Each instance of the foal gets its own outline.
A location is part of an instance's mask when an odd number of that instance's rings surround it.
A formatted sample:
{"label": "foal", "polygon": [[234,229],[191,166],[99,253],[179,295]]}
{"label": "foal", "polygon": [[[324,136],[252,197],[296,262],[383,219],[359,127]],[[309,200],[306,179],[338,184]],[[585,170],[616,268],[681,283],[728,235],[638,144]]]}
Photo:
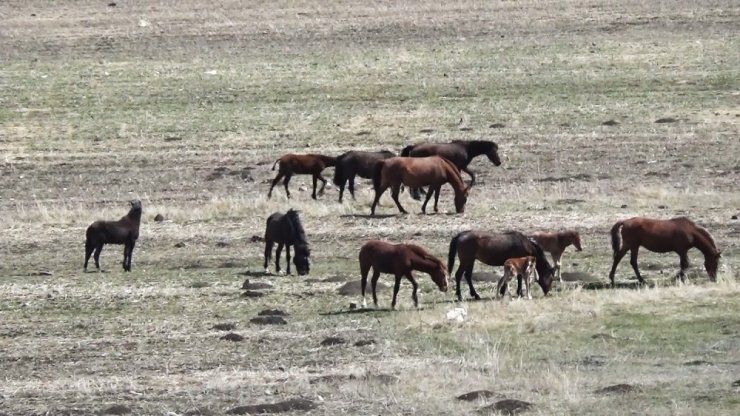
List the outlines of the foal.
{"label": "foal", "polygon": [[562,283],[561,270],[561,258],[565,250],[568,246],[573,245],[577,251],[582,251],[580,236],[577,230],[567,229],[552,233],[550,232],[534,232],[528,236],[533,239],[542,247],[544,251],[551,253],[555,268],[558,280]]}
{"label": "foal", "polygon": [[275,170],[275,166],[279,163],[280,165],[277,176],[273,180],[267,197],[271,199],[272,190],[284,176],[283,184],[288,198],[290,198],[290,193],[288,187],[289,182],[293,174],[308,174],[312,175],[313,183],[312,199],[316,199],[317,180],[322,180],[322,185],[319,194],[323,195],[325,186],[327,181],[320,173],[327,167],[335,166],[336,161],[335,157],[316,154],[286,154],[279,158],[273,165],[272,170]]}
{"label": "foal", "polygon": [[532,276],[536,273],[536,258],[532,256],[526,256],[524,257],[513,258],[507,259],[504,263],[504,273],[503,277],[499,279],[497,286],[497,296],[503,297],[507,290],[508,284],[515,275],[517,278],[522,280],[528,300],[532,300],[531,291]]}
{"label": "foal", "polygon": [[361,247],[359,255],[359,260],[362,278],[361,283],[363,302],[363,307],[366,307],[365,292],[369,270],[373,268],[372,285],[373,305],[378,306],[376,291],[377,282],[381,273],[395,274],[395,281],[392,305],[392,309],[395,309],[396,301],[400,286],[401,279],[405,276],[411,283],[413,287],[412,297],[415,307],[419,307],[417,293],[418,285],[411,271],[417,270],[428,273],[441,291],[446,293],[448,281],[444,263],[429,253],[422,247],[412,244],[393,244],[377,240],[370,240]]}
{"label": "foal", "polygon": [[130,201],[131,207],[128,213],[123,217],[116,221],[105,221],[101,220],[93,222],[86,230],[85,255],[84,271],[87,271],[88,262],[90,257],[94,252],[93,256],[96,268],[100,271],[100,267],[99,258],[103,248],[104,244],[124,244],[123,270],[131,272],[131,266],[132,254],[136,241],[139,236],[140,221],[142,214],[142,206],[141,201],[137,200]]}

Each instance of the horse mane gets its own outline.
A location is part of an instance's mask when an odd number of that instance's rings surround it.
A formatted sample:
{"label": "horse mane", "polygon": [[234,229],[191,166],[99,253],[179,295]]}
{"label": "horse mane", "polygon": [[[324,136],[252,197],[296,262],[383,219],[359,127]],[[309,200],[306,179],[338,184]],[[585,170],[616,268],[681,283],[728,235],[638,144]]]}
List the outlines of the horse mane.
{"label": "horse mane", "polygon": [[292,229],[292,232],[296,245],[303,245],[307,247],[308,244],[303,226],[299,216],[298,215],[298,211],[291,209],[286,213],[286,218],[288,219]]}
{"label": "horse mane", "polygon": [[454,140],[453,143],[459,143],[464,145],[470,150],[474,153],[487,153],[491,151],[491,149],[498,149],[498,145],[494,142],[489,140],[472,140],[468,141],[460,140]]}
{"label": "horse mane", "polygon": [[439,158],[443,160],[446,164],[450,166],[451,168],[456,174],[458,178],[463,186],[464,189],[465,185],[465,184],[461,175],[460,169],[456,166],[453,162],[446,158],[438,155]]}
{"label": "horse mane", "polygon": [[[429,266],[427,270],[431,271],[438,267],[444,270],[445,268],[444,263],[429,253],[421,247],[417,245],[411,244],[406,244],[413,254],[417,256],[422,263],[428,263],[427,265],[423,265],[423,267]],[[422,272],[429,272],[426,270],[421,270]]]}
{"label": "horse mane", "polygon": [[713,238],[709,232],[702,226],[697,224],[689,218],[685,217],[677,217],[686,221],[690,224],[695,227],[696,231],[709,242],[710,246],[717,250],[716,244]]}
{"label": "horse mane", "polygon": [[401,157],[409,157],[410,155],[410,151],[417,145],[415,144],[411,144],[413,145],[409,145],[403,148],[400,154]]}

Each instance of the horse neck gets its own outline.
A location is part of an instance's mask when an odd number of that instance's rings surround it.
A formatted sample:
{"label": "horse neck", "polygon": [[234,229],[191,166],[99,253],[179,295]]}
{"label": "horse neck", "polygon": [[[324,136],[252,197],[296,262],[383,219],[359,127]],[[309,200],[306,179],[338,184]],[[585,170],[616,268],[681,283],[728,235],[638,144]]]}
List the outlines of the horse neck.
{"label": "horse neck", "polygon": [[317,156],[327,167],[334,166],[335,166],[337,161],[337,157],[322,155],[317,155]]}
{"label": "horse neck", "polygon": [[446,159],[442,158],[448,169],[448,179],[454,190],[456,194],[461,193],[466,188],[463,181],[459,170],[453,163]]}
{"label": "horse neck", "polygon": [[294,245],[307,245],[306,237],[305,232],[300,221],[294,220],[290,217],[287,217],[291,228],[290,237]]}
{"label": "horse neck", "polygon": [[439,268],[441,266],[435,262],[426,258],[422,257],[416,253],[411,256],[410,261],[413,269],[418,270],[422,272],[430,274]]}
{"label": "horse neck", "polygon": [[538,275],[543,276],[548,273],[551,273],[553,269],[552,268],[549,263],[542,248],[537,244],[533,243],[535,252],[534,255],[536,259],[536,268]]}
{"label": "horse neck", "polygon": [[142,210],[140,209],[135,209],[137,210],[132,210],[127,214],[125,218],[128,218],[132,223],[136,223],[136,224],[140,223],[141,218],[142,214]]}
{"label": "horse neck", "polygon": [[714,256],[716,255],[718,251],[715,244],[713,239],[709,233],[703,228],[697,225],[694,233],[694,242],[693,246],[700,250],[704,255],[705,257]]}
{"label": "horse neck", "polygon": [[470,141],[465,143],[466,150],[468,154],[468,159],[471,160],[476,157],[480,155],[485,154],[490,150],[489,142],[483,141]]}

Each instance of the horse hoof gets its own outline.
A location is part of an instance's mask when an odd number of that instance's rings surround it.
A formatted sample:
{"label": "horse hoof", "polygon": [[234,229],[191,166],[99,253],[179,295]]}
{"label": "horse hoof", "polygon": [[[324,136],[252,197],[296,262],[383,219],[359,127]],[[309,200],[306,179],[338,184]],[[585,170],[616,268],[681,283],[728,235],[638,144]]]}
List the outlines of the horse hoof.
{"label": "horse hoof", "polygon": [[477,294],[474,295],[474,300],[479,301],[481,300],[481,297]]}

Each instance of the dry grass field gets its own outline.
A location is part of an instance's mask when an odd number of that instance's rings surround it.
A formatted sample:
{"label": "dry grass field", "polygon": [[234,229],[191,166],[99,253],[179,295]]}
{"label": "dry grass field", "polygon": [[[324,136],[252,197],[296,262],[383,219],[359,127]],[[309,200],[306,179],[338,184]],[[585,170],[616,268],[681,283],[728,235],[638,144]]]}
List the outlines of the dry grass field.
{"label": "dry grass field", "polygon": [[[404,1],[72,1],[0,1],[0,415],[71,415],[102,414],[190,415],[287,410],[296,414],[420,415],[506,413],[507,398],[532,403],[526,414],[731,415],[740,411],[740,43],[740,4],[732,1]],[[575,227],[582,233],[584,252],[566,251],[563,270],[582,280],[606,283],[611,260],[608,230],[615,221],[638,215],[666,218],[685,214],[709,229],[724,254],[717,282],[708,282],[700,252],[691,251],[690,285],[674,286],[679,256],[641,251],[640,266],[651,287],[589,290],[576,281],[561,285],[545,299],[537,287],[534,300],[492,300],[495,282],[476,282],[485,301],[453,303],[453,289],[443,294],[421,273],[421,308],[413,309],[408,282],[401,286],[398,311],[389,311],[391,276],[381,277],[380,309],[356,314],[348,305],[361,299],[336,292],[344,283],[359,280],[358,249],[369,238],[417,242],[446,260],[449,238],[464,229],[533,231]],[[479,175],[464,214],[454,215],[451,188],[444,188],[438,215],[421,215],[419,203],[401,195],[410,215],[399,215],[389,196],[384,196],[376,218],[369,217],[372,186],[362,179],[356,198],[339,205],[335,186],[316,202],[310,199],[310,177],[293,177],[290,201],[281,186],[267,199],[272,163],[283,153],[399,149],[412,142],[484,139],[498,142],[504,163],[497,168],[482,156],[470,165]],[[312,250],[313,264],[309,277],[262,274],[262,242],[266,216],[292,207],[300,210]],[[122,246],[106,246],[101,258],[105,273],[82,273],[84,232],[92,220],[121,218],[134,197],[143,201],[144,216],[131,274],[121,270]],[[251,321],[265,308],[285,311],[285,325],[262,325]],[[243,280],[273,286],[260,297],[243,297]],[[627,258],[616,276],[625,287],[635,281]],[[455,397],[475,390],[490,390],[490,396],[463,402]],[[237,408],[295,399],[298,407]],[[462,323],[445,317],[455,306],[467,309]],[[242,336],[241,342],[220,339],[229,332]],[[328,336],[342,338],[336,345],[321,345]],[[478,264],[476,271],[502,271]]]}

